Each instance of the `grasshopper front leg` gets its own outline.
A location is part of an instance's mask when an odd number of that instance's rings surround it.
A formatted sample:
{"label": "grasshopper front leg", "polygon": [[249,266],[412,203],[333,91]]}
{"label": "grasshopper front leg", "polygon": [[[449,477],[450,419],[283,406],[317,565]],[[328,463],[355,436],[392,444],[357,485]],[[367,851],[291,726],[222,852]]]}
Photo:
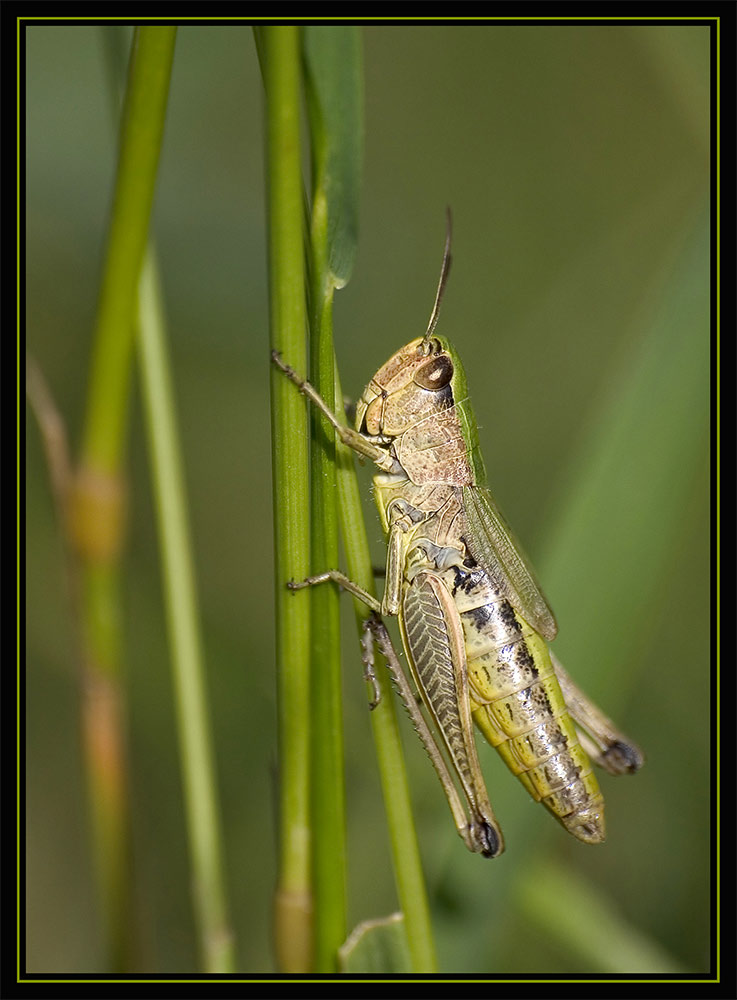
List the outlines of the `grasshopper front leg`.
{"label": "grasshopper front leg", "polygon": [[288,581],[287,586],[290,590],[295,591],[311,586],[330,581],[334,582],[360,600],[376,613],[381,613],[382,604],[367,591],[352,581],[344,574],[338,570],[329,570],[322,573],[313,575],[300,581]]}
{"label": "grasshopper front leg", "polygon": [[378,467],[387,472],[395,471],[397,465],[396,461],[389,453],[388,449],[378,444],[359,432],[342,424],[315,389],[307,380],[303,379],[289,366],[283,362],[278,351],[272,350],[272,361],[320,411],[329,421],[344,444],[361,455],[374,461]]}

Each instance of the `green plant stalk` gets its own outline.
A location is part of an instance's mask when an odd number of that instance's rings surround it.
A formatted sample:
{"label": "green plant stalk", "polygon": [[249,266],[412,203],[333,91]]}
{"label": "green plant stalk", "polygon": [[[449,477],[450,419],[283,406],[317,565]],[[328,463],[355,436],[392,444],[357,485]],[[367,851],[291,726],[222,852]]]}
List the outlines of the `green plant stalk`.
{"label": "green plant stalk", "polygon": [[[331,410],[335,410],[332,311],[334,290],[345,285],[350,276],[356,241],[361,156],[360,41],[356,28],[309,25],[300,28],[301,60],[312,166],[309,272],[309,304],[311,340],[310,379]],[[339,592],[333,586],[312,588],[312,809],[316,971],[333,973],[338,967],[338,952],[346,937],[346,834]],[[317,572],[338,565],[339,557],[334,428],[316,409],[312,407],[311,494],[312,530],[312,569]]]}
{"label": "green plant stalk", "polygon": [[[380,704],[370,713],[386,811],[399,904],[404,915],[410,953],[415,972],[430,973],[437,971],[437,961],[428,901],[412,810],[393,693],[389,677],[381,657],[377,655],[375,667],[381,698]],[[340,521],[349,577],[365,590],[375,596],[374,577],[360,495],[352,452],[347,446],[338,443],[336,450]],[[368,614],[364,604],[354,599],[354,607],[359,636],[363,634],[362,625]],[[336,368],[335,398],[343,399]]]}
{"label": "green plant stalk", "polygon": [[185,489],[176,431],[175,408],[166,343],[162,296],[153,252],[146,253],[139,289],[139,352],[153,484],[158,514],[158,527],[175,692],[175,700],[191,862],[191,883],[195,916],[204,970],[209,973],[235,972],[234,943],[228,920],[222,856],[222,839],[208,703],[201,652],[198,606],[189,533]]}
{"label": "green plant stalk", "polygon": [[[199,622],[184,485],[176,428],[174,396],[171,382],[161,284],[154,253],[149,242],[139,283],[138,349],[153,482],[159,517],[159,534],[164,577],[164,590],[174,675],[182,767],[192,865],[193,900],[203,966],[207,972],[235,972],[234,948],[227,918],[227,905],[222,873],[222,843],[201,652]],[[105,28],[103,36],[109,70],[112,113],[118,118],[125,55],[120,29]]]}
{"label": "green plant stalk", "polygon": [[140,27],[135,33],[121,128],[120,152],[106,256],[98,306],[82,453],[83,464],[102,474],[116,474],[121,464],[130,381],[138,283],[147,237],[164,125],[176,30],[171,27]]}
{"label": "green plant stalk", "polygon": [[80,463],[71,489],[68,530],[80,570],[81,623],[83,648],[82,707],[83,740],[92,820],[93,851],[104,919],[109,964],[114,970],[131,967],[133,922],[130,910],[130,842],[122,686],[120,678],[121,661],[119,557],[123,531],[123,488],[120,474],[129,387],[138,278],[147,235],[164,121],[175,36],[174,28],[140,28],[136,33],[125,101],[114,200],[96,321],[90,382]]}
{"label": "green plant stalk", "polygon": [[105,566],[88,565],[80,575],[80,602],[83,638],[81,689],[81,713],[82,741],[87,785],[93,860],[98,900],[102,913],[102,935],[107,968],[113,971],[130,971],[135,963],[136,946],[132,900],[129,783],[125,731],[125,699],[120,678],[120,575]]}
{"label": "green plant stalk", "polygon": [[[313,347],[310,378],[333,413],[342,394],[334,392],[336,374],[331,332],[332,296],[350,277],[356,252],[362,152],[362,84],[360,35],[355,27],[310,26],[302,28],[302,54],[312,159],[311,278],[310,282]],[[316,917],[318,968],[330,970],[344,930],[344,784],[342,765],[340,651],[337,630],[337,594],[326,597],[314,590],[313,645],[321,641],[313,667],[315,738],[313,763],[316,897],[319,902]],[[373,717],[388,807],[400,897],[409,919],[394,926],[399,934],[410,927],[417,969],[430,969],[435,967],[427,904],[405,781],[402,786],[401,754],[390,687],[384,673],[384,705]],[[313,567],[316,572],[337,565],[338,555],[334,501],[336,468],[335,434],[323,416],[313,412]],[[351,454],[340,446],[337,473],[345,506],[341,513],[351,576],[373,592],[373,580]],[[368,612],[362,605],[357,610],[359,629]]]}
{"label": "green plant stalk", "polygon": [[[280,766],[278,874],[274,910],[275,947],[278,966],[283,972],[309,972],[312,962],[312,900],[310,866],[309,770],[309,705],[310,596],[308,592],[289,593],[284,583],[290,579],[304,579],[309,573],[310,518],[309,511],[309,420],[305,401],[272,365],[270,380],[275,549],[275,596],[279,762]],[[299,128],[299,29],[289,26],[259,28],[256,38],[262,65],[266,95],[266,160],[269,251],[269,289],[271,344],[296,371],[307,371],[307,361],[302,189]]]}
{"label": "green plant stalk", "polygon": [[[311,672],[312,676],[311,716],[312,720],[312,850],[315,908],[315,968],[319,973],[336,971],[338,949],[346,939],[346,846],[342,716],[342,696],[339,591],[333,585],[312,588]],[[328,270],[327,217],[325,197],[319,185],[314,193],[311,226],[311,363],[310,378],[331,410],[335,410],[334,387],[335,366],[332,337],[332,306],[335,287]],[[312,561],[314,568],[337,566],[339,560],[334,428],[314,407],[311,414],[313,431],[311,457]]]}

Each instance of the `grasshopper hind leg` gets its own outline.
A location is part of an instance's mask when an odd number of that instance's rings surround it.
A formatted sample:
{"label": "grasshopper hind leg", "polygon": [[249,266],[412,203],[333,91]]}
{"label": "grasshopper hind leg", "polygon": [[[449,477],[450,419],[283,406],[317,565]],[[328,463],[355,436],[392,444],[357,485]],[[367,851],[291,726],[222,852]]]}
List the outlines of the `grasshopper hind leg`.
{"label": "grasshopper hind leg", "polygon": [[331,570],[299,581],[288,581],[287,587],[293,591],[331,581],[364,602],[371,611],[371,615],[363,623],[364,634],[361,643],[365,679],[372,689],[371,710],[379,704],[381,695],[375,672],[372,646],[374,641],[385,659],[393,683],[442,784],[457,829],[469,850],[485,857],[497,857],[504,851],[504,844],[502,834],[490,811],[487,815],[481,810],[469,821],[465,809],[446,762],[418,704],[412,687],[402,667],[388,631],[380,616],[381,604],[370,594],[339,571]]}
{"label": "grasshopper hind leg", "polygon": [[593,762],[611,774],[616,775],[634,773],[644,764],[644,756],[638,746],[626,737],[614,724],[583,692],[572,680],[551,650],[550,656],[559,684],[570,715],[576,724],[581,745]]}
{"label": "grasshopper hind leg", "polygon": [[[375,611],[364,623],[365,632],[370,633],[384,658],[393,683],[441,782],[459,834],[469,850],[488,858],[498,857],[504,850],[503,835],[491,812],[485,815],[481,809],[469,819],[444,757],[419,707],[412,687],[402,667],[386,626]],[[373,677],[373,659],[370,668]]]}

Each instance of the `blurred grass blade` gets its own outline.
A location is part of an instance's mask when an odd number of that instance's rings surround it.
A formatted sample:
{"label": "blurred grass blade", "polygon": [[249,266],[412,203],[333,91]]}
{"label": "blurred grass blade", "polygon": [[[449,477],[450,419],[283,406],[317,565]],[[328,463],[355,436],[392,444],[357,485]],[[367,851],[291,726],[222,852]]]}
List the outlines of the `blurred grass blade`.
{"label": "blurred grass blade", "polygon": [[228,921],[222,857],[222,839],[208,701],[201,651],[198,608],[181,461],[177,439],[175,409],[166,345],[162,295],[155,261],[151,252],[147,254],[140,282],[139,339],[141,370],[154,489],[158,513],[158,528],[173,671],[180,754],[187,818],[194,909],[204,970],[209,973],[235,972],[234,944]]}
{"label": "blurred grass blade", "polygon": [[400,912],[385,918],[362,922],[355,928],[339,951],[339,971],[346,973],[374,973],[378,974],[397,973],[406,974],[414,971],[412,964],[404,917]]}
{"label": "blurred grass blade", "polygon": [[[562,633],[555,650],[565,662],[583,662],[587,656],[595,673],[591,694],[595,695],[596,678],[606,678],[607,689],[623,691],[633,679],[627,675],[631,648],[648,628],[669,575],[672,557],[689,525],[690,502],[696,488],[706,488],[709,424],[709,330],[708,217],[702,216],[685,249],[652,291],[658,309],[645,302],[640,320],[649,330],[620,374],[612,377],[612,391],[591,423],[588,443],[579,456],[578,472],[572,476],[559,519],[549,527],[547,556],[540,559],[540,575],[553,599]],[[601,637],[601,616],[584,613],[591,600],[589,581],[600,566],[608,566],[607,592],[598,596],[605,603],[607,620],[618,625],[608,630],[605,643]],[[640,503],[643,490],[647,492],[648,505]],[[653,511],[649,519],[642,511]],[[563,627],[573,621],[576,628]]]}
{"label": "blurred grass blade", "polygon": [[[638,649],[660,616],[670,588],[674,556],[690,533],[694,501],[707,491],[709,423],[709,217],[705,211],[689,229],[683,248],[655,278],[635,320],[646,331],[612,379],[610,392],[593,418],[560,515],[549,529],[547,555],[540,560],[540,570],[562,626],[555,652],[574,670],[585,663],[587,690],[611,712],[635,684],[645,682],[633,674]],[[618,916],[609,901],[567,872],[563,875],[551,865],[540,865],[532,872],[522,871],[516,883],[523,909],[550,933],[602,970],[628,973],[683,972],[676,960]],[[597,613],[589,614],[592,578],[603,581],[596,595]],[[641,745],[647,761],[648,738],[646,731],[631,734]],[[708,661],[704,658],[702,684],[708,685]],[[697,680],[697,664],[692,664],[688,674]]]}
{"label": "blurred grass blade", "polygon": [[82,451],[69,502],[69,531],[81,571],[80,589],[83,642],[83,724],[97,874],[101,892],[111,968],[118,969],[131,967],[133,921],[130,906],[131,879],[127,781],[123,728],[124,711],[121,678],[120,554],[123,542],[124,492],[120,469],[123,461],[139,276],[147,237],[166,111],[176,28],[146,27],[136,29],[124,105],[115,191],[97,312]]}
{"label": "blurred grass blade", "polygon": [[[309,710],[310,593],[289,593],[285,585],[289,579],[302,579],[309,575],[309,420],[305,400],[272,364],[271,369],[271,412],[275,570],[276,650],[279,762],[279,850],[277,884],[274,903],[274,939],[278,967],[285,972],[308,972],[312,967],[312,898],[310,864],[309,767]],[[286,362],[299,372],[307,371],[307,355],[302,193],[299,122],[299,36],[295,26],[257,28],[255,34],[266,94],[266,160],[268,223],[269,297],[271,348],[280,351]]]}
{"label": "blurred grass blade", "polygon": [[526,867],[518,886],[518,904],[524,916],[562,944],[588,961],[592,968],[605,973],[628,974],[680,974],[688,971],[657,944],[635,929],[613,909],[611,902],[571,870],[552,863],[539,863]]}
{"label": "blurred grass blade", "polygon": [[118,469],[122,456],[135,327],[138,282],[147,238],[165,118],[176,28],[142,27],[135,32],[122,120],[120,151],[108,241],[98,306],[82,453],[83,464],[95,473],[110,474]]}
{"label": "blurred grass blade", "polygon": [[[158,530],[163,568],[164,597],[167,611],[180,747],[180,762],[187,811],[194,912],[204,970],[213,973],[235,972],[234,944],[228,923],[222,860],[222,838],[205,680],[202,660],[199,621],[184,484],[176,424],[174,395],[171,380],[161,284],[153,248],[150,240],[139,283],[138,338],[140,367],[154,492],[158,510]],[[103,28],[113,112],[117,114],[125,57],[124,35],[119,28]]]}

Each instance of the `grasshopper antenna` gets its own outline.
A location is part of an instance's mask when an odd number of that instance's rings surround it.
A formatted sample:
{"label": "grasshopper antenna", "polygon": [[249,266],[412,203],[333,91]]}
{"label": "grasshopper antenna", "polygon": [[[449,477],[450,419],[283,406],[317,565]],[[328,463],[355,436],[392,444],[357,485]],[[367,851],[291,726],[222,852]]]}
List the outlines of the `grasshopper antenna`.
{"label": "grasshopper antenna", "polygon": [[446,207],[446,237],[440,276],[435,299],[427,330],[422,342],[422,347],[426,350],[429,346],[430,339],[438,322],[440,306],[450,270],[451,260],[452,217],[450,207]]}

